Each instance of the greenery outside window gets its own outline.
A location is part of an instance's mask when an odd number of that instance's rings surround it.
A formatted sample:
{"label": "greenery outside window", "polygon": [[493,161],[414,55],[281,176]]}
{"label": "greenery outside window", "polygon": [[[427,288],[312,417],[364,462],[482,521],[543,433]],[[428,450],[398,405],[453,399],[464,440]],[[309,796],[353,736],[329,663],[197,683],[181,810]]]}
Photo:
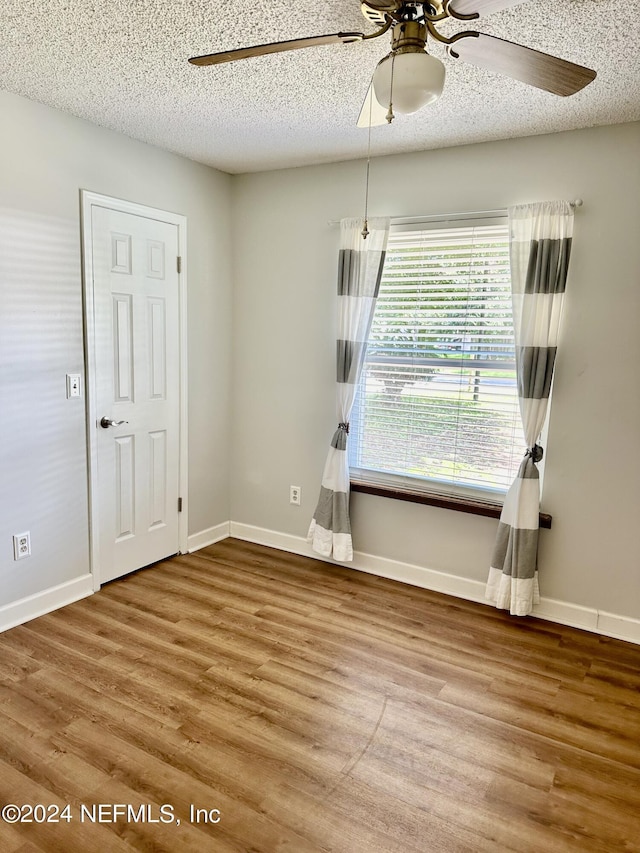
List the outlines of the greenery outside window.
{"label": "greenery outside window", "polygon": [[383,275],[350,429],[350,467],[353,480],[500,502],[517,472],[524,450],[517,396],[509,266],[508,222],[506,214],[471,219],[465,218],[392,224]]}

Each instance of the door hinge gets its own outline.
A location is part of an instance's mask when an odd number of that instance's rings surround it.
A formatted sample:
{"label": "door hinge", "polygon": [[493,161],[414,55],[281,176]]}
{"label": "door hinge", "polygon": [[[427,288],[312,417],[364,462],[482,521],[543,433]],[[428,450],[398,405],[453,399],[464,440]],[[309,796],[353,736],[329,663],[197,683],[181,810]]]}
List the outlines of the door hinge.
{"label": "door hinge", "polygon": [[177,273],[179,274],[181,273],[182,265],[182,261],[181,256],[177,256]]}
{"label": "door hinge", "polygon": [[182,512],[183,505],[183,501],[182,497],[179,497],[178,500],[178,512]]}

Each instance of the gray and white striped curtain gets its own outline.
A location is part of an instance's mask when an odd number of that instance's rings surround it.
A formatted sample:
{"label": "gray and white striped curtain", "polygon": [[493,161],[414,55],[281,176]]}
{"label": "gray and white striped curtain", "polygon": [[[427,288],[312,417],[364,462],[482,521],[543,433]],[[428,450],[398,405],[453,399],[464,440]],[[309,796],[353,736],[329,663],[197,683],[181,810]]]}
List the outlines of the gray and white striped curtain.
{"label": "gray and white striped curtain", "polygon": [[353,555],[349,509],[349,474],[347,444],[350,416],[363,362],[381,279],[389,231],[389,218],[368,219],[369,234],[366,240],[362,237],[363,220],[359,219],[342,219],[338,277],[337,395],[338,428],[333,436],[324,470],[318,504],[311,522],[307,538],[315,552],[339,561],[352,561]]}
{"label": "gray and white striped curtain", "polygon": [[519,403],[527,450],[517,475],[505,498],[489,573],[486,595],[498,608],[507,609],[514,615],[528,615],[539,600],[537,561],[540,493],[537,463],[542,458],[543,450],[537,443],[545,421],[556,355],[558,335],[568,269],[573,229],[573,210],[568,202],[547,202],[514,207],[509,210],[513,315]]}

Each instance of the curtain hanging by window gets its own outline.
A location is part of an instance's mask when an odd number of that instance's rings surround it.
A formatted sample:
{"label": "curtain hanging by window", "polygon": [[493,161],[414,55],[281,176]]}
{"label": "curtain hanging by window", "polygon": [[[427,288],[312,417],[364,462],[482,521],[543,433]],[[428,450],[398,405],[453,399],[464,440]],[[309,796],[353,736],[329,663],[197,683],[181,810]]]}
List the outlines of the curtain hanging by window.
{"label": "curtain hanging by window", "polygon": [[505,498],[489,572],[486,595],[498,608],[507,609],[514,615],[528,615],[539,600],[537,561],[540,492],[537,463],[542,458],[543,450],[537,443],[545,421],[556,354],[559,328],[570,255],[573,227],[573,208],[568,202],[560,201],[517,206],[509,210],[510,232],[510,255],[513,313],[519,405],[527,449],[517,475]]}
{"label": "curtain hanging by window", "polygon": [[389,230],[389,218],[368,219],[368,238],[363,240],[361,219],[342,219],[338,277],[337,396],[337,414],[339,425],[332,439],[324,470],[318,502],[307,537],[314,551],[325,556],[330,556],[339,561],[352,561],[353,555],[349,510],[349,470],[347,452],[347,442],[350,415],[361,370],[382,274]]}

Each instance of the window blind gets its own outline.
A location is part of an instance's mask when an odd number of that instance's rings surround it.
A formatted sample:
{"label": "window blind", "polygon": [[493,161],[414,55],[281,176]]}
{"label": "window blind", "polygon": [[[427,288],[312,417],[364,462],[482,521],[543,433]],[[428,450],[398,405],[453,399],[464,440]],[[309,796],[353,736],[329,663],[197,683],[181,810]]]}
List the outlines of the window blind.
{"label": "window blind", "polygon": [[351,421],[350,464],[368,479],[388,482],[389,478],[411,478],[411,486],[423,483],[429,488],[447,492],[505,492],[515,475],[524,450],[517,398],[509,268],[508,228],[506,218],[495,224],[443,223],[392,229],[362,376]]}

